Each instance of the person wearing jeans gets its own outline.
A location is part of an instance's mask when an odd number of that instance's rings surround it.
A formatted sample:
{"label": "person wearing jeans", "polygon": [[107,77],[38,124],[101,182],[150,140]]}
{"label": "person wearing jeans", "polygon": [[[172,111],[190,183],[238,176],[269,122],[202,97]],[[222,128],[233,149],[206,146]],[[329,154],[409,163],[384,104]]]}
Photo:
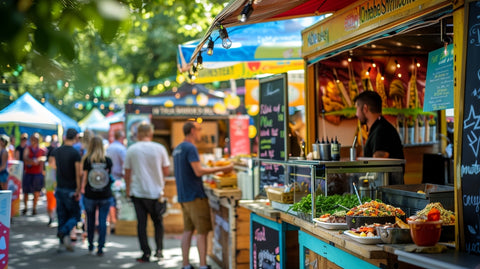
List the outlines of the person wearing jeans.
{"label": "person wearing jeans", "polygon": [[103,256],[107,230],[107,218],[113,197],[111,187],[113,181],[111,177],[112,160],[105,155],[103,144],[103,138],[99,136],[94,136],[89,142],[87,150],[87,154],[84,158],[83,165],[82,190],[84,190],[83,204],[86,212],[87,222],[87,229],[88,249],[91,253],[94,248],[94,240],[96,217],[96,212],[98,209],[98,235],[97,256]]}
{"label": "person wearing jeans", "polygon": [[69,128],[66,133],[66,138],[62,146],[53,150],[49,158],[49,165],[54,169],[56,169],[57,186],[55,192],[55,197],[57,201],[57,207],[58,229],[57,235],[61,247],[64,246],[68,251],[73,251],[73,247],[69,241],[69,236],[70,232],[80,219],[80,208],[79,204],[80,194],[80,188],[81,158],[79,153],[72,146],[77,139],[77,130]]}

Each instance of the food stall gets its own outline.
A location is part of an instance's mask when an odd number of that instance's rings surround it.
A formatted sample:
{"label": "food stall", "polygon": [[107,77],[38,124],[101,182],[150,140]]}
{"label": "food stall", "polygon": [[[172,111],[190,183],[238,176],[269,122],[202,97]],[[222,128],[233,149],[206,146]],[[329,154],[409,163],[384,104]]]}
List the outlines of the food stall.
{"label": "food stall", "polygon": [[[265,226],[285,232],[284,223],[298,228],[298,251],[274,250],[282,254],[276,262],[280,268],[285,268],[286,261],[299,257],[299,268],[315,268],[320,263],[327,266],[354,267],[410,268],[416,266],[431,268],[472,268],[480,264],[478,254],[477,221],[474,201],[478,196],[478,178],[476,141],[478,137],[474,122],[477,117],[476,99],[478,88],[478,65],[474,59],[478,59],[478,16],[480,7],[477,1],[359,1],[347,4],[330,18],[303,31],[303,55],[306,62],[307,138],[304,156],[291,158],[286,134],[287,126],[285,113],[275,120],[266,118],[263,126],[279,135],[261,140],[258,163],[258,176],[273,183],[289,185],[293,174],[316,180],[316,173],[298,172],[310,164],[301,158],[314,151],[313,144],[319,139],[336,136],[342,145],[349,145],[356,134],[359,139],[356,149],[359,153],[366,133],[358,128],[352,103],[348,103],[346,99],[353,100],[350,89],[383,91],[386,98],[384,113],[397,129],[404,142],[406,157],[405,184],[424,186],[414,190],[396,189],[378,192],[385,196],[405,195],[407,200],[429,200],[424,210],[438,197],[455,213],[454,240],[434,245],[434,249],[415,244],[368,243],[369,239],[352,237],[335,229],[331,231],[314,223],[315,214],[306,217],[288,210],[292,204],[275,208],[271,206],[275,200],[265,201],[241,201],[241,205],[252,212],[252,218],[259,224],[258,216],[265,219]],[[446,140],[442,137],[446,132],[444,108],[455,107],[455,184],[448,191],[448,201],[441,195],[434,195],[422,181],[422,155],[445,152]],[[250,268],[258,268],[258,255],[254,256],[253,241],[251,237]],[[340,149],[340,163],[349,157],[349,146]],[[307,189],[310,195],[317,189],[314,181]],[[223,13],[221,24],[231,23]],[[416,205],[408,205],[413,212],[420,208]],[[301,10],[290,7],[292,15]],[[433,69],[437,80],[429,78]],[[443,226],[434,226],[437,231],[441,228],[444,235]],[[320,166],[324,161],[320,160],[315,163]],[[239,8],[231,4],[230,9]],[[266,147],[262,156],[262,145]],[[296,192],[293,188],[294,200]]]}

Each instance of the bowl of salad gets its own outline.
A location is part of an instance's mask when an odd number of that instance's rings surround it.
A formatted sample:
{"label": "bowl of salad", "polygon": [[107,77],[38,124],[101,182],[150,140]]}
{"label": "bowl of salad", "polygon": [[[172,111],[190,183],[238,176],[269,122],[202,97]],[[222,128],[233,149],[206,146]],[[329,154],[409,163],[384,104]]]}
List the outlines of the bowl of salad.
{"label": "bowl of salad", "polygon": [[347,225],[349,229],[356,228],[367,225],[372,224],[377,224],[396,223],[396,217],[403,219],[405,219],[405,214],[402,209],[377,201],[373,200],[352,208],[348,211],[346,215],[346,219]]}

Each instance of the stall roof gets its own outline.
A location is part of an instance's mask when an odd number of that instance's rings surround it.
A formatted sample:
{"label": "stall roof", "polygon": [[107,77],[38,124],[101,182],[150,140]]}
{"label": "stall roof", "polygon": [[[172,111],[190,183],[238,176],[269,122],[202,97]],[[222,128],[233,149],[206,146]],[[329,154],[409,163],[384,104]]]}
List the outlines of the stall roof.
{"label": "stall roof", "polygon": [[61,111],[49,102],[45,102],[44,104],[43,102],[44,107],[54,114],[59,118],[62,120],[62,124],[64,129],[73,128],[78,131],[80,131],[80,128],[77,122]]}
{"label": "stall roof", "polygon": [[27,92],[20,97],[1,111],[0,112],[0,124],[18,124],[18,125],[36,128],[48,130],[55,130],[62,124],[62,120],[50,111],[34,98],[30,93]]}
{"label": "stall roof", "polygon": [[210,36],[217,27],[220,24],[227,28],[230,27],[245,24],[249,24],[302,17],[315,16],[328,13],[333,13],[353,3],[355,1],[347,0],[325,0],[321,1],[315,0],[270,0],[254,1],[253,6],[254,10],[250,16],[246,23],[243,23],[238,20],[238,16],[241,14],[242,10],[249,0],[231,0],[227,6],[216,16],[211,25],[198,45],[191,57],[189,62],[190,66],[196,59],[198,53],[202,48]]}

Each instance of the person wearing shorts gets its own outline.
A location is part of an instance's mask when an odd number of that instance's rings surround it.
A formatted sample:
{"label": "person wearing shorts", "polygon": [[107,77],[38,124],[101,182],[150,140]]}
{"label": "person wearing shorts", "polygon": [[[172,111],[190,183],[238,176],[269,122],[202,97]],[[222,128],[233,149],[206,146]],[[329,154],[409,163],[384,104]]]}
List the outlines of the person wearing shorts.
{"label": "person wearing shorts", "polygon": [[36,215],[37,213],[36,209],[41,190],[44,186],[44,174],[43,176],[44,163],[46,160],[46,149],[39,146],[40,134],[35,132],[30,138],[30,146],[26,147],[23,154],[23,158],[25,166],[25,173],[23,179],[22,185],[24,197],[24,208],[21,214],[25,215],[27,211],[28,194],[34,194],[33,200],[32,215]]}
{"label": "person wearing shorts", "polygon": [[208,232],[212,230],[210,210],[208,199],[203,186],[202,176],[219,172],[227,173],[233,170],[233,165],[218,167],[203,167],[200,162],[199,154],[195,143],[199,142],[201,137],[201,127],[199,123],[194,121],[187,121],[183,127],[183,132],[185,137],[184,141],[177,146],[172,153],[174,162],[174,170],[176,181],[178,200],[182,207],[184,223],[184,231],[182,235],[181,244],[183,264],[183,268],[188,269],[193,268],[189,260],[189,255],[193,233],[196,229],[197,235],[197,246],[200,262],[200,269],[207,269],[211,267],[206,263]]}

